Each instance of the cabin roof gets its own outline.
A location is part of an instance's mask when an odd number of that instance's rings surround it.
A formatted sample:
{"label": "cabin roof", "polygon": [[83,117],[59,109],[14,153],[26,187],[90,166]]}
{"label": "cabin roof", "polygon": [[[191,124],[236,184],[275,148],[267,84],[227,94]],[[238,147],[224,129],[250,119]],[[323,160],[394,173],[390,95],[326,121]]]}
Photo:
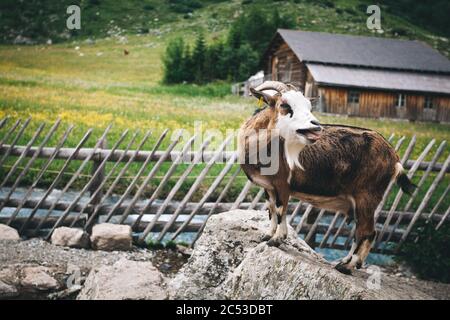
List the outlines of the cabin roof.
{"label": "cabin roof", "polygon": [[403,91],[411,91],[435,93],[450,94],[450,75],[438,74],[427,74],[423,73],[398,71],[364,68],[360,68],[344,66],[336,66],[308,63],[306,65],[314,79],[318,84],[332,86],[340,86],[371,89]]}
{"label": "cabin roof", "polygon": [[419,71],[443,73],[450,73],[450,60],[429,46],[419,41],[401,40],[376,37],[356,36],[326,33],[279,29],[268,50],[274,50],[274,44],[281,39],[285,41],[299,59],[304,62],[366,67],[373,68]]}

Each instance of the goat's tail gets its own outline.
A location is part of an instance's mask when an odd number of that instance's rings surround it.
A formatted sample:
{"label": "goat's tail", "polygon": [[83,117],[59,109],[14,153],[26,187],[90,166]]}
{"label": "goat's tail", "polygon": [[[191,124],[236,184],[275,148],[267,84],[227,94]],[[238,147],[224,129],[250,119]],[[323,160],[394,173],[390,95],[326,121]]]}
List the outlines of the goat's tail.
{"label": "goat's tail", "polygon": [[401,188],[403,192],[407,193],[408,195],[412,195],[412,194],[417,187],[415,184],[413,184],[404,171],[404,169],[400,162],[398,162],[395,167],[396,181],[397,185]]}

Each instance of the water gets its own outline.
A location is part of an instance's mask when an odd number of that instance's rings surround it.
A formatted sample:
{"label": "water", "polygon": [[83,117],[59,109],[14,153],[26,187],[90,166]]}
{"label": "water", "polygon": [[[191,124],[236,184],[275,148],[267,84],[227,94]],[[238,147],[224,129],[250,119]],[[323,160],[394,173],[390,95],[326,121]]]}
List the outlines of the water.
{"label": "water", "polygon": [[[347,255],[347,251],[327,248],[316,248],[317,252],[323,255],[326,260],[331,261],[336,261]],[[388,265],[393,263],[393,256],[382,254],[370,253],[367,259],[367,264]],[[48,196],[48,201],[56,200],[60,197],[60,202],[65,202],[70,203],[79,194],[76,192],[67,192],[61,196],[61,190],[55,190]],[[196,236],[196,232],[183,232],[177,238],[177,242],[192,243]],[[4,220],[9,217],[16,210],[13,208],[6,207],[0,211],[0,219]],[[26,190],[18,187],[11,198],[19,200],[25,196]],[[37,189],[32,192],[30,199],[39,199],[46,191]],[[206,215],[197,216],[192,219],[191,223],[202,224],[206,220]],[[18,216],[20,218],[25,218],[31,213],[32,209],[20,209]],[[105,204],[111,205],[115,203],[119,200],[119,196],[112,196],[105,200]],[[130,214],[124,223],[132,224],[138,216],[134,214]],[[40,217],[45,216],[49,211],[45,209],[38,209],[35,216]],[[329,225],[332,218],[331,216],[325,216],[321,221],[321,225]],[[152,221],[154,214],[143,215],[142,221],[147,222]],[[171,218],[171,214],[164,214],[159,217],[158,221],[167,221]],[[89,200],[89,196],[83,196],[79,202],[80,206],[86,204]],[[150,233],[146,240],[156,240],[158,233]],[[9,189],[4,187],[0,192],[0,198],[5,197]],[[167,233],[164,237],[162,242],[165,243],[172,237],[173,233]],[[51,217],[57,217],[61,215],[62,211],[55,210],[51,213]],[[335,242],[339,244],[344,244],[346,238],[342,237],[338,237]],[[188,215],[181,215],[177,218],[177,222],[184,222]],[[315,237],[319,243],[324,236],[319,234]],[[300,223],[301,215],[294,218],[295,223]],[[149,201],[144,199],[138,204],[145,205]],[[111,222],[117,222],[118,217],[113,215]],[[123,205],[127,205],[131,199],[126,199]],[[99,221],[102,222],[106,217],[100,216]],[[79,213],[69,213],[69,216],[75,216]],[[161,200],[156,200],[155,204],[161,203]],[[337,227],[341,221],[339,218],[336,225]],[[303,236],[298,237],[303,239]]]}

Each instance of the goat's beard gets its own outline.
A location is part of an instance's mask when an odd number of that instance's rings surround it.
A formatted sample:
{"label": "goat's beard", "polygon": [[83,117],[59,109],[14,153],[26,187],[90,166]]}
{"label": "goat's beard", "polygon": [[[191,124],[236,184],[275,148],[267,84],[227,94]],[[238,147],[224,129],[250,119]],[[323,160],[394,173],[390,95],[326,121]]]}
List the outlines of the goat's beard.
{"label": "goat's beard", "polygon": [[308,144],[312,144],[304,137],[299,137],[296,133],[288,136],[288,139],[284,138],[284,151],[286,160],[290,170],[294,170],[296,166],[297,167],[303,170],[305,170],[299,161],[299,154],[304,148]]}

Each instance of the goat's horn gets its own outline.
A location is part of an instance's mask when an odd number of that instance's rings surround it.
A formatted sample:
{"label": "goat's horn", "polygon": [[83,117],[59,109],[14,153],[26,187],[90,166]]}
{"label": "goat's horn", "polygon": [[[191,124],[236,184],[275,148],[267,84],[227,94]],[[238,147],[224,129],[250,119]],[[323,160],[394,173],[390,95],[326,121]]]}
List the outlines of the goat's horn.
{"label": "goat's horn", "polygon": [[285,92],[289,90],[289,87],[285,84],[281,82],[277,81],[266,81],[254,89],[258,91],[269,90],[273,90],[277,91],[281,93]]}

